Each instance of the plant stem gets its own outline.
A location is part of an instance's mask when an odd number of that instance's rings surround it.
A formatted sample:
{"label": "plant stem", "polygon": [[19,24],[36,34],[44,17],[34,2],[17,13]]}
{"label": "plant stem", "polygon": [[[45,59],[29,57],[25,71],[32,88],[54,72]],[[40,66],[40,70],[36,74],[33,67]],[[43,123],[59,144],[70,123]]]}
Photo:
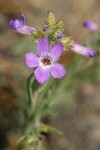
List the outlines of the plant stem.
{"label": "plant stem", "polygon": [[30,74],[30,75],[27,80],[27,86],[28,98],[29,98],[28,101],[28,105],[31,105],[32,103],[32,89],[31,88],[32,84],[35,80],[33,74],[34,73]]}

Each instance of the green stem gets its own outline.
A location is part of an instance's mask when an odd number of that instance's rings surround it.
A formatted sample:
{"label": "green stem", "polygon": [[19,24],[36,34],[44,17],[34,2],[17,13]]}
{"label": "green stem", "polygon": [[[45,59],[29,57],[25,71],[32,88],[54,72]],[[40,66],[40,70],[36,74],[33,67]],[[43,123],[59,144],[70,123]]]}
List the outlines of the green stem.
{"label": "green stem", "polygon": [[26,106],[26,110],[28,115],[27,118],[28,116],[28,122],[34,122],[37,118],[37,114],[36,116],[37,112],[38,110],[39,112],[39,107],[37,108],[39,101],[40,98],[43,91],[45,91],[44,88],[42,88],[42,92],[41,89],[41,87],[45,87],[44,86],[44,84],[39,87],[39,83],[35,79],[33,75],[33,72],[28,78],[27,83],[27,87],[28,97],[28,101]]}
{"label": "green stem", "polygon": [[36,91],[38,83],[37,85],[37,82],[34,77],[33,73],[31,74],[30,75],[27,80],[27,86],[28,100],[26,106],[26,110],[28,123],[30,121],[32,116],[34,116],[34,111],[37,99],[36,101],[34,97],[33,98],[33,93]]}
{"label": "green stem", "polygon": [[43,84],[40,88],[38,96],[38,100],[35,108],[35,117],[38,118],[42,119],[44,116],[42,115],[44,114],[40,112],[42,112],[42,108],[43,108],[45,104],[45,100],[44,97],[46,96],[45,93],[46,95],[48,90],[52,84],[54,80],[51,78],[50,80]]}
{"label": "green stem", "polygon": [[32,103],[32,84],[35,80],[34,75],[33,77],[33,73],[31,74],[30,75],[27,80],[27,88],[28,96],[29,100],[28,98],[28,104],[26,104],[30,106]]}
{"label": "green stem", "polygon": [[[42,118],[43,120],[44,115],[42,115],[42,107],[43,109],[45,105],[44,98],[45,94],[46,94],[48,89],[52,83],[53,80],[51,80],[40,86],[39,85],[37,81],[35,79],[33,75],[33,72],[28,78],[27,82],[27,86],[28,98],[29,98],[26,106],[27,117],[26,132],[28,133],[31,131],[29,130],[34,130],[34,126],[35,127],[37,123],[36,123],[38,119],[41,123]],[[39,86],[38,90],[37,87],[37,86]],[[38,132],[38,127],[37,130]]]}

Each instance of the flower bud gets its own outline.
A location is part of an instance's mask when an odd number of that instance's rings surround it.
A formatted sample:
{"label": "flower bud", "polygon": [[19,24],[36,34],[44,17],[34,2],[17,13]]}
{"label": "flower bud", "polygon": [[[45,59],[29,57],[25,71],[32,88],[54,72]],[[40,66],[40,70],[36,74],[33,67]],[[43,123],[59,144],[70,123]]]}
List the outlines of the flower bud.
{"label": "flower bud", "polygon": [[55,23],[55,15],[50,11],[48,11],[47,14],[47,18],[46,22],[47,20],[47,25],[51,26],[52,27]]}

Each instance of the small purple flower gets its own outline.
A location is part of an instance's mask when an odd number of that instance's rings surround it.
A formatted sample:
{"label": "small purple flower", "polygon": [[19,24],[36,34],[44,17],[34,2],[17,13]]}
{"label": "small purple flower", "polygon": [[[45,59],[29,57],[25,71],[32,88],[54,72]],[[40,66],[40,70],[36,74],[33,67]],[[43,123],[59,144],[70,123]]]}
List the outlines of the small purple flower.
{"label": "small purple flower", "polygon": [[93,32],[94,32],[100,29],[100,24],[87,20],[83,23],[83,26]]}
{"label": "small purple flower", "polygon": [[36,30],[36,28],[34,27],[32,27],[25,25],[25,17],[23,13],[20,13],[20,18],[22,19],[18,20],[19,19],[14,20],[10,20],[10,28],[20,33],[25,34],[31,35],[33,31],[34,33]]}
{"label": "small purple flower", "polygon": [[72,51],[78,54],[79,54],[89,57],[94,57],[96,54],[93,48],[90,48],[82,46],[73,41],[71,43],[72,48],[71,46],[71,49]]}
{"label": "small purple flower", "polygon": [[60,64],[56,62],[57,60],[61,55],[63,51],[63,45],[60,43],[55,43],[50,51],[50,46],[47,38],[40,38],[37,46],[38,52],[38,56],[33,53],[27,53],[26,56],[26,65],[30,68],[36,68],[34,72],[34,74],[36,78],[39,83],[43,83],[49,79],[51,74],[54,78],[59,78],[59,79],[66,75],[66,70],[63,65]]}

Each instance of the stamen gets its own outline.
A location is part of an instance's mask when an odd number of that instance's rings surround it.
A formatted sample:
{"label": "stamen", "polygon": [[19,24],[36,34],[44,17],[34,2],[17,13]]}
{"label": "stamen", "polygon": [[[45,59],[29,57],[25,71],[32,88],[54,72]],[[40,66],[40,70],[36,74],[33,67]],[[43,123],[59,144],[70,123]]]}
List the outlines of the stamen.
{"label": "stamen", "polygon": [[42,62],[44,66],[49,65],[51,65],[52,61],[51,57],[50,56],[46,56],[42,58],[41,61]]}

